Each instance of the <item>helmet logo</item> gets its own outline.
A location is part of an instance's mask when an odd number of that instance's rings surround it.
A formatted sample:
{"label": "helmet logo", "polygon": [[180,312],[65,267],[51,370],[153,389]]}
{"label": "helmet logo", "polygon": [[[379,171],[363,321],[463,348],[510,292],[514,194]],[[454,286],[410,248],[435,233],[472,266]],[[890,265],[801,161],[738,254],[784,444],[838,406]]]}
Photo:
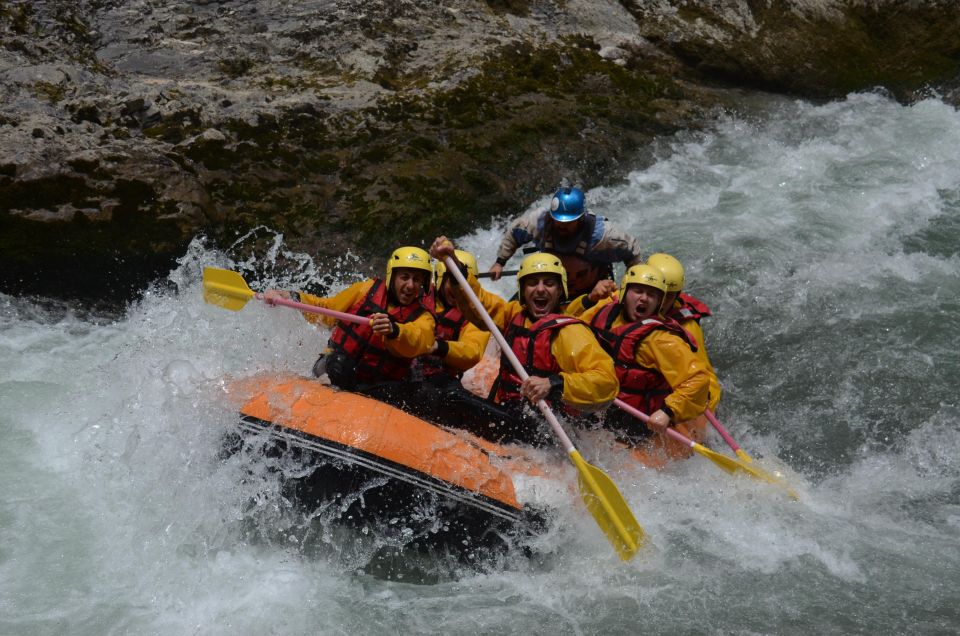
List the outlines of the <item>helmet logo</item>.
{"label": "helmet logo", "polygon": [[561,203],[558,197],[554,196],[551,203],[551,211],[557,211],[560,207]]}
{"label": "helmet logo", "polygon": [[396,248],[387,261],[386,271],[388,279],[392,281],[394,268],[408,268],[421,270],[428,273],[428,281],[432,282],[434,273],[430,258],[428,253],[420,248],[409,246]]}

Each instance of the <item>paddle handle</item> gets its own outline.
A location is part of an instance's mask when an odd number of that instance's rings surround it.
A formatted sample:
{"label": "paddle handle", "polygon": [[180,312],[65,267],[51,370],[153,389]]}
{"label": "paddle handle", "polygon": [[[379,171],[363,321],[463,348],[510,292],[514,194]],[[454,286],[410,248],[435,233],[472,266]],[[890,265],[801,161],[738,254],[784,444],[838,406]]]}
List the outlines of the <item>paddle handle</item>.
{"label": "paddle handle", "polygon": [[[517,274],[520,270],[506,270],[501,272],[500,276],[513,276]],[[478,274],[477,273],[477,278],[488,278],[492,277],[492,272],[483,272]]]}
{"label": "paddle handle", "polygon": [[[500,331],[466,280],[453,258],[448,256],[443,259],[447,267],[447,271],[452,273],[481,317],[488,330],[495,338],[502,351],[521,380],[525,381],[529,376]],[[570,454],[576,450],[574,446],[545,400],[539,400],[537,406],[547,420],[554,432],[560,440],[566,452]]]}
{"label": "paddle handle", "polygon": [[268,301],[262,293],[256,293],[255,297],[268,304],[277,305],[293,308],[304,312],[320,314],[332,317],[345,322],[349,322],[357,324],[370,324],[370,318],[307,304],[283,298],[275,298]]}
{"label": "paddle handle", "polygon": [[732,450],[737,453],[741,452],[739,445],[734,441],[726,429],[718,420],[713,412],[709,409],[706,409],[705,414],[708,420]]}

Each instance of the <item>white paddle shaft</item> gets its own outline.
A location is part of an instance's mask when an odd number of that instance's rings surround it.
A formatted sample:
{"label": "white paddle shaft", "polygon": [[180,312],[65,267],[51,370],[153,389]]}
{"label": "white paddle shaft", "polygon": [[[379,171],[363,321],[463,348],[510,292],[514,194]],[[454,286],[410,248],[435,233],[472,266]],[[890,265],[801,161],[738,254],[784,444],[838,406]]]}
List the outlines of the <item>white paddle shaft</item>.
{"label": "white paddle shaft", "polygon": [[[448,272],[452,273],[483,320],[489,331],[495,338],[502,351],[506,356],[517,375],[524,381],[530,376],[523,367],[513,351],[507,343],[504,337],[466,280],[453,258],[448,256],[444,260]],[[547,403],[542,399],[537,402],[537,406],[546,419],[561,442],[567,454],[573,452],[575,448]]]}

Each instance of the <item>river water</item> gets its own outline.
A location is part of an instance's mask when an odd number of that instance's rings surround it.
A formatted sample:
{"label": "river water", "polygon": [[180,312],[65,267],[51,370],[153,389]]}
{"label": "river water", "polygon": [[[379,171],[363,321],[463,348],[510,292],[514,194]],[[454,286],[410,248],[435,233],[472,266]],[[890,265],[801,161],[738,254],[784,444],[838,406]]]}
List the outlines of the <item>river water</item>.
{"label": "river water", "polygon": [[[724,114],[706,131],[664,139],[652,150],[654,161],[618,186],[589,190],[587,202],[637,235],[647,252],[669,251],[686,264],[688,290],[712,306],[715,316],[704,322],[708,348],[725,390],[719,414],[740,444],[767,467],[782,470],[801,498],[794,502],[760,481],[726,474],[700,456],[658,472],[625,465],[610,455],[593,457],[616,481],[651,541],[631,563],[620,562],[574,495],[556,514],[533,559],[516,553],[488,564],[420,563],[433,575],[381,575],[366,566],[379,539],[333,528],[307,542],[267,471],[218,458],[220,435],[234,423],[236,406],[223,392],[223,378],[265,371],[306,372],[324,338],[294,312],[253,303],[236,313],[203,304],[199,272],[206,265],[241,269],[254,286],[297,286],[315,275],[308,257],[286,251],[280,236],[254,260],[239,262],[196,241],[170,276],[119,315],[88,314],[53,300],[0,298],[0,634],[333,634],[432,633],[471,634],[663,634],[955,633],[960,625],[960,360],[952,331],[960,316],[960,113],[935,98],[905,107],[879,95],[865,94],[826,104],[770,99],[738,115]],[[488,266],[502,224],[460,239]],[[720,437],[710,437],[711,447],[725,451]]]}

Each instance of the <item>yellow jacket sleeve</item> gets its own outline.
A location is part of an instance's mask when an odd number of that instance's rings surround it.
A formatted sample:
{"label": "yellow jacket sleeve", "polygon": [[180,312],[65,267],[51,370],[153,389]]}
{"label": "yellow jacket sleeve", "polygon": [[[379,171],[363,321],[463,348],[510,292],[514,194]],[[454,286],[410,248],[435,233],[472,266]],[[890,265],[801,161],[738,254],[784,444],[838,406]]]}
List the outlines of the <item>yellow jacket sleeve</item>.
{"label": "yellow jacket sleeve", "polygon": [[721,388],[715,370],[710,361],[705,347],[703,331],[699,323],[695,320],[688,320],[681,323],[681,326],[689,332],[694,338],[697,344],[697,350],[696,354],[706,368],[709,375],[709,393],[708,408],[715,412],[721,396]]}
{"label": "yellow jacket sleeve", "polygon": [[565,403],[583,411],[593,411],[601,409],[613,401],[619,391],[619,385],[612,360],[601,347],[589,327],[581,324],[573,324],[559,329],[551,345],[551,352],[557,361],[564,381],[563,390],[563,399]]}
{"label": "yellow jacket sleeve", "polygon": [[706,407],[709,387],[709,374],[701,361],[680,335],[659,329],[649,334],[638,347],[635,359],[638,364],[648,368],[655,368],[661,373],[672,388],[672,393],[666,397],[665,403],[674,413],[674,421],[685,421],[701,415]]}
{"label": "yellow jacket sleeve", "polygon": [[563,314],[582,318],[589,313],[588,321],[601,308],[605,305],[611,302],[618,302],[618,295],[616,292],[610,296],[601,299],[588,307],[588,294],[584,294],[576,298],[565,306],[563,310]]}
{"label": "yellow jacket sleeve", "polygon": [[[366,296],[375,281],[371,279],[352,284],[334,296],[330,297],[320,297],[305,293],[300,293],[300,302],[315,306],[342,312],[346,312]],[[336,319],[331,317],[313,313],[303,313],[306,320],[314,324],[320,324],[330,327],[335,325]]]}
{"label": "yellow jacket sleeve", "polygon": [[425,311],[412,322],[398,324],[399,330],[397,337],[384,339],[386,349],[396,356],[412,358],[428,353],[434,344],[435,338],[435,321],[429,311]]}
{"label": "yellow jacket sleeve", "polygon": [[[431,314],[426,311],[410,323],[398,324],[399,330],[397,337],[384,339],[384,346],[391,353],[398,356],[413,358],[428,352],[434,343],[434,320]],[[371,279],[353,284],[332,297],[320,297],[304,293],[300,293],[300,301],[307,304],[343,312],[347,312],[367,295],[375,280]],[[331,327],[336,323],[336,319],[313,313],[304,313],[305,318],[312,323],[325,325]]]}
{"label": "yellow jacket sleeve", "polygon": [[460,330],[459,338],[455,341],[448,341],[448,354],[442,358],[443,364],[459,372],[465,371],[476,365],[482,359],[491,333],[482,330],[467,321]]}
{"label": "yellow jacket sleeve", "polygon": [[[467,277],[468,283],[493,321],[502,332],[517,313],[522,312],[523,308],[517,301],[508,301],[497,295],[482,288],[473,273],[469,272]],[[454,287],[454,293],[458,307],[468,320],[480,329],[485,331],[487,327],[476,311],[466,294],[458,287]]]}
{"label": "yellow jacket sleeve", "polygon": [[581,314],[569,314],[569,307],[566,313],[569,315],[575,315],[588,324],[593,318],[603,307],[612,302],[615,302],[613,298],[609,297],[600,300],[594,305],[586,309],[582,309],[582,305],[573,309],[581,309]]}
{"label": "yellow jacket sleeve", "polygon": [[582,294],[572,300],[564,306],[562,308],[564,314],[575,317],[580,317],[588,308],[585,304],[588,299],[588,294]]}

